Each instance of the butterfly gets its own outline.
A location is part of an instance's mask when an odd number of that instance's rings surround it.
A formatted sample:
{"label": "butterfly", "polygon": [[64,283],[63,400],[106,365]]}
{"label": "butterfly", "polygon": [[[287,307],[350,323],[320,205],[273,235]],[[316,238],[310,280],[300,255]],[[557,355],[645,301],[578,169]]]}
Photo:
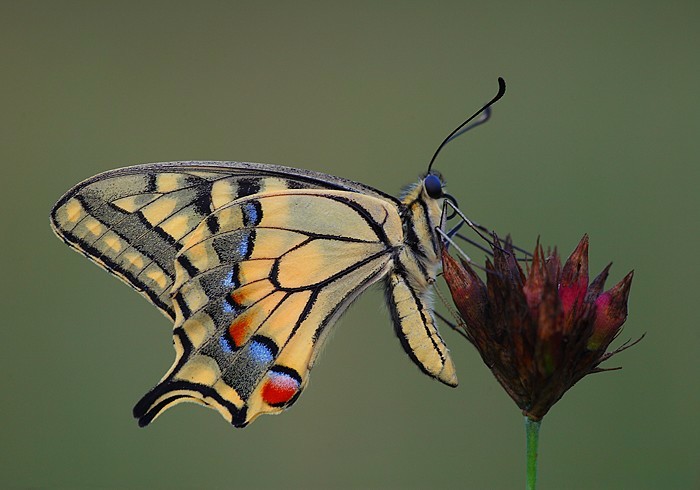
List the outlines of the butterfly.
{"label": "butterfly", "polygon": [[58,201],[50,213],[53,231],[67,244],[138,291],[172,321],[175,361],[159,383],[136,404],[133,413],[141,427],[149,424],[165,410],[181,402],[193,402],[215,409],[235,427],[244,427],[261,414],[277,414],[295,403],[308,382],[309,374],[335,322],[361,293],[376,283],[383,282],[396,333],[408,355],[423,372],[449,386],[457,386],[456,369],[433,318],[430,291],[440,268],[440,237],[436,230],[443,225],[443,180],[431,170],[397,198],[366,185],[330,175],[284,166],[239,162],[185,161],[139,165],[104,172],[74,186]]}

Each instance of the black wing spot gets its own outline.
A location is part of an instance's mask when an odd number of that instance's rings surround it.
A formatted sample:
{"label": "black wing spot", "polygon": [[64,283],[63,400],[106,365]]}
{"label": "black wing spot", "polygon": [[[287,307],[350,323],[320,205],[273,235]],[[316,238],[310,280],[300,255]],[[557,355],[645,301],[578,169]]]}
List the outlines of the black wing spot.
{"label": "black wing spot", "polygon": [[238,181],[238,187],[237,198],[239,198],[259,193],[260,191],[260,183],[258,179],[245,178]]}
{"label": "black wing spot", "polygon": [[183,318],[189,318],[191,315],[191,311],[188,305],[184,299],[181,292],[177,292],[173,298],[173,302],[178,305],[182,314]]}
{"label": "black wing spot", "polygon": [[214,235],[218,233],[220,229],[220,226],[218,216],[214,214],[212,214],[207,217],[205,222],[210,234]]}
{"label": "black wing spot", "polygon": [[177,259],[178,263],[185,269],[190,277],[194,277],[200,272],[199,269],[194,266],[187,256],[181,254]]}

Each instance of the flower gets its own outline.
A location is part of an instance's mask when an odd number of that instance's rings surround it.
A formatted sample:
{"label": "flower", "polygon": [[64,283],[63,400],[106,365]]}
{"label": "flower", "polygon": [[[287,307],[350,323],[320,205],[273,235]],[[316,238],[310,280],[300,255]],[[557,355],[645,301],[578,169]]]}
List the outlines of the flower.
{"label": "flower", "polygon": [[607,352],[607,348],[620,332],[627,315],[627,304],[633,273],[629,273],[615,287],[602,292],[610,269],[610,264],[590,283],[588,273],[588,237],[584,235],[577,247],[562,267],[556,249],[546,257],[539,242],[525,273],[516,260],[512,244],[508,238],[501,248],[499,239],[494,234],[493,260],[486,263],[486,285],[466,261],[457,262],[443,247],[443,272],[454,302],[461,316],[460,325],[498,381],[530,420],[539,421],[570,387],[588,374],[609,370],[598,366],[604,361],[641,340]]}

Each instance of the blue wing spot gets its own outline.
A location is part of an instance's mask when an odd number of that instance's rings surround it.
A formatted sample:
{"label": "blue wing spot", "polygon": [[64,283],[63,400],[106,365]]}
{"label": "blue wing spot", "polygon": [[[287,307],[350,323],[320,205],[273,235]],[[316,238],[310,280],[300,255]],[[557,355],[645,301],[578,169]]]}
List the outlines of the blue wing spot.
{"label": "blue wing spot", "polygon": [[226,275],[222,281],[222,285],[225,289],[230,290],[235,289],[239,286],[238,281],[238,268],[237,263]]}
{"label": "blue wing spot", "polygon": [[222,264],[234,264],[248,258],[252,252],[255,238],[255,231],[251,229],[246,229],[222,235],[218,235],[213,238],[212,245]]}
{"label": "blue wing spot", "polygon": [[247,237],[246,237],[241,240],[239,244],[238,249],[239,254],[243,257],[247,257],[248,247],[248,242]]}
{"label": "blue wing spot", "polygon": [[250,356],[256,363],[261,364],[268,364],[272,362],[274,358],[271,348],[267,345],[261,342],[255,340],[250,342],[249,347]]}
{"label": "blue wing spot", "polygon": [[259,224],[261,220],[262,216],[262,209],[260,203],[256,200],[246,202],[242,207],[243,217],[243,223],[247,226],[252,225],[254,226]]}
{"label": "blue wing spot", "polygon": [[248,233],[244,233],[240,238],[238,243],[237,250],[240,258],[239,260],[245,259],[249,258],[252,253],[253,246],[255,237],[254,231],[249,231]]}
{"label": "blue wing spot", "polygon": [[226,335],[225,334],[221,336],[220,335],[219,342],[220,346],[223,351],[228,354],[234,353],[230,342]]}

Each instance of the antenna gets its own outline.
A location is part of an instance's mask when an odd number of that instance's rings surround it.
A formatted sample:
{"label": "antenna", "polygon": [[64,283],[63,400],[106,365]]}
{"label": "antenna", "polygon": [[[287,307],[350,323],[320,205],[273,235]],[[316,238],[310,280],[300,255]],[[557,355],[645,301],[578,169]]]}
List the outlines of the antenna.
{"label": "antenna", "polygon": [[[463,122],[448,135],[437,148],[430,161],[428,168],[429,173],[435,160],[441,150],[448,142],[472,128],[484,123],[489,119],[491,112],[490,107],[502,97],[505,93],[506,86],[505,81],[502,77],[498,77],[499,88],[497,95],[470,117]],[[473,124],[469,126],[464,127],[470,122],[480,115],[483,116]]]}

